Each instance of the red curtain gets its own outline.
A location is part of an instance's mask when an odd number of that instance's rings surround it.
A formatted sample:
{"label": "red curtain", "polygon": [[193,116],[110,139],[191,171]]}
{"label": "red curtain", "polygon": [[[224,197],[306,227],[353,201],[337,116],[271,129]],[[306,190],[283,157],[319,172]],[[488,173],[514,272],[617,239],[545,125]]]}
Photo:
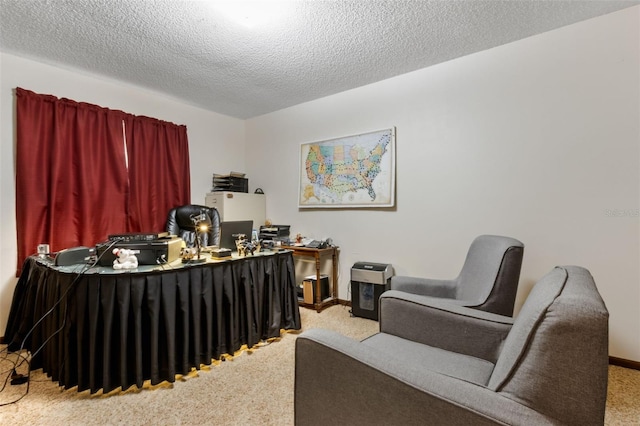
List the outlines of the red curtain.
{"label": "red curtain", "polygon": [[127,145],[129,156],[130,193],[128,211],[128,228],[137,232],[160,232],[165,230],[167,215],[171,208],[190,203],[190,169],[186,126],[181,126],[147,117],[138,116],[131,119],[127,126]]}
{"label": "red curtain", "polygon": [[136,117],[122,112],[16,88],[16,218],[17,222],[18,274],[25,258],[34,253],[38,244],[48,243],[52,252],[75,246],[92,246],[107,239],[108,234],[126,232],[158,232],[163,230],[168,210],[173,206],[190,203],[190,182],[186,127],[144,117]]}

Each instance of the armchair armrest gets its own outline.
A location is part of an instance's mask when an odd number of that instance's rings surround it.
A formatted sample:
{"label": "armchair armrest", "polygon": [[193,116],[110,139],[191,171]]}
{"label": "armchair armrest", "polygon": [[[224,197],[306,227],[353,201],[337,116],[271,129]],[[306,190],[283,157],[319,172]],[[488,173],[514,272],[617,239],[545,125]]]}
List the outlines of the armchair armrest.
{"label": "armchair armrest", "polygon": [[428,296],[455,299],[457,288],[457,283],[453,280],[445,280],[416,277],[402,276],[391,276],[390,289]]}
{"label": "armchair armrest", "polygon": [[513,325],[513,318],[490,313],[453,304],[449,301],[397,291],[391,290],[382,294],[380,301],[380,331],[386,333],[431,346],[487,360],[495,364],[503,342]]}
{"label": "armchair armrest", "polygon": [[361,343],[330,330],[312,329],[302,333],[296,340],[295,363],[295,422],[296,426],[335,424],[439,424],[454,425],[521,424],[551,424],[553,420],[493,391],[481,386],[428,370],[424,366],[408,365]]}

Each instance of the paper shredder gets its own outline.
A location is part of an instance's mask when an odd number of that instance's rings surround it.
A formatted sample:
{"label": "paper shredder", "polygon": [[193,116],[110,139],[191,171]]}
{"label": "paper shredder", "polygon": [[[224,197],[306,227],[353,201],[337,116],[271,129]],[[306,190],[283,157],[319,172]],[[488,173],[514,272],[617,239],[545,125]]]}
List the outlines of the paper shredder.
{"label": "paper shredder", "polygon": [[372,319],[377,321],[379,317],[379,311],[378,302],[381,294],[390,288],[390,280],[393,275],[393,269],[390,264],[386,264],[367,262],[356,262],[351,269],[351,286],[352,308],[352,315]]}

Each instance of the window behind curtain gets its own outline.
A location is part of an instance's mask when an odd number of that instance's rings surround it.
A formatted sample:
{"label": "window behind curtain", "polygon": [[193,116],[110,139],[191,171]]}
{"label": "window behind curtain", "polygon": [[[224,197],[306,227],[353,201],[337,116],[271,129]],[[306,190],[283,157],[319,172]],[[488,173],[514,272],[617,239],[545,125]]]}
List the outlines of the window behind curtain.
{"label": "window behind curtain", "polygon": [[92,246],[106,239],[110,233],[135,232],[160,232],[164,230],[167,213],[172,207],[190,203],[190,179],[186,127],[146,117],[141,117],[93,105],[36,93],[16,87],[16,206],[18,261],[18,275],[24,259],[34,252],[37,244],[48,243],[52,251],[78,246]]}

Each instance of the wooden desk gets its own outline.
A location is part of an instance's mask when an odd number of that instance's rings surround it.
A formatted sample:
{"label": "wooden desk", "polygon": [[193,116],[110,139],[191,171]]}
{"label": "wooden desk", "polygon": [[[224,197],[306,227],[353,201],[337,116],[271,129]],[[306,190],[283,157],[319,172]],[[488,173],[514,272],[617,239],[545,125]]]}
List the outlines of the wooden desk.
{"label": "wooden desk", "polygon": [[[306,303],[298,297],[299,306],[310,308],[315,308],[317,312],[321,312],[326,307],[338,304],[337,289],[337,269],[338,265],[337,260],[338,247],[318,248],[311,248],[299,246],[284,246],[281,248],[293,251],[293,257],[313,257],[315,261],[316,277],[315,300],[313,304]],[[332,265],[330,292],[330,296],[321,301],[321,281],[320,277],[321,263],[322,259],[329,256],[331,257]]]}

